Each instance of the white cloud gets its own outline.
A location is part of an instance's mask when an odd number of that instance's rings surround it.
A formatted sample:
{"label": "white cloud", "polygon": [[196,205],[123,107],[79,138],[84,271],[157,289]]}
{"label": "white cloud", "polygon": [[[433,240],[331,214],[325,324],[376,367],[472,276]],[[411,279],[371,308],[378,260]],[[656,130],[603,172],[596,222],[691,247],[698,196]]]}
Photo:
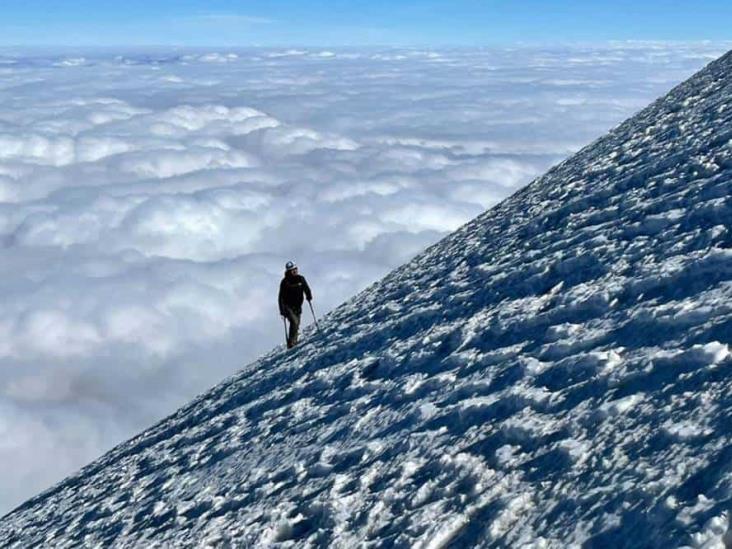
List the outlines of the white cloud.
{"label": "white cloud", "polygon": [[[600,48],[473,50],[251,50],[122,52],[116,55],[81,52],[0,55],[0,237],[3,247],[0,278],[0,457],[6,473],[0,483],[0,513],[57,480],[220,380],[280,341],[283,329],[276,309],[276,292],[284,261],[295,259],[313,286],[318,310],[322,314],[619,122],[725,49],[719,45],[614,44]],[[208,15],[208,23],[255,23]]]}

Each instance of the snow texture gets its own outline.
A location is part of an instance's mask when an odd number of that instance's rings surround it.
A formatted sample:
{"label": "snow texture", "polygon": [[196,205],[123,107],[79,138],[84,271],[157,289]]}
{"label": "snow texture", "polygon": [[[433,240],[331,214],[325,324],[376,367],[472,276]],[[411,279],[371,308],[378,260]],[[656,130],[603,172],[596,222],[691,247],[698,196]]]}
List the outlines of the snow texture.
{"label": "snow texture", "polygon": [[284,262],[295,260],[314,288],[318,311],[325,314],[598,137],[732,47],[718,43],[617,43],[590,46],[455,48],[246,49],[225,50],[165,48],[0,50],[0,304],[0,516],[169,414],[281,342],[283,334],[275,300]]}
{"label": "snow texture", "polygon": [[617,43],[588,46],[473,48],[383,48],[282,50],[261,48],[226,50],[165,48],[0,50],[0,296],[0,516],[169,414],[281,342],[283,335],[275,300],[284,262],[295,260],[314,288],[318,311],[325,314],[598,137],[732,47],[718,43]]}
{"label": "snow texture", "polygon": [[732,543],[729,514],[732,505],[731,356],[732,310],[732,52],[626,122],[332,312],[292,352],[278,348],[142,434],[5,516],[0,523],[1,546],[226,547],[266,546],[395,547],[501,546],[550,547],[723,547]]}

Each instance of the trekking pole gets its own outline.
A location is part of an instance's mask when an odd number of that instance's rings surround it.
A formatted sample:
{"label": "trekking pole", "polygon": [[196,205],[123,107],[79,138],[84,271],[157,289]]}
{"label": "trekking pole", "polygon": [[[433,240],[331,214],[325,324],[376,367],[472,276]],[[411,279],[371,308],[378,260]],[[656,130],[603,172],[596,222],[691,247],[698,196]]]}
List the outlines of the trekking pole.
{"label": "trekking pole", "polygon": [[322,333],[319,327],[315,313],[313,308],[312,303],[309,299],[308,301],[311,311],[318,333],[322,335]]}
{"label": "trekking pole", "polygon": [[281,315],[283,322],[284,327],[285,339],[286,345],[288,342],[288,333],[286,320],[284,315]]}

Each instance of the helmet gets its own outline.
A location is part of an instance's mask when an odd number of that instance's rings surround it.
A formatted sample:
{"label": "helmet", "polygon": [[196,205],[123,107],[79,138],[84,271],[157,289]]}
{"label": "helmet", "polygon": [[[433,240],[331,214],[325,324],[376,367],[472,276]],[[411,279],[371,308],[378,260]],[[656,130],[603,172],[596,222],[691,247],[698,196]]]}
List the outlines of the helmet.
{"label": "helmet", "polygon": [[286,271],[290,271],[296,269],[297,267],[295,263],[291,261],[288,261],[285,266]]}

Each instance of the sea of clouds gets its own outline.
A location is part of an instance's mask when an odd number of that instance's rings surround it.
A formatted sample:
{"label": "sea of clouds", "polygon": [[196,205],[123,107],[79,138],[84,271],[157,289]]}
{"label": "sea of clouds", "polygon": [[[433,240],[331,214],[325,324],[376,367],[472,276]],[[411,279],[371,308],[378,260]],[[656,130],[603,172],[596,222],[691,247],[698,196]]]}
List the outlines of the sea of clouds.
{"label": "sea of clouds", "polygon": [[312,49],[91,51],[0,50],[0,351],[0,514],[67,475],[283,341],[283,328],[275,302],[285,260],[295,260],[312,285],[318,312],[323,314],[615,125],[728,49],[720,43],[680,44],[622,43],[591,47],[333,50]]}

